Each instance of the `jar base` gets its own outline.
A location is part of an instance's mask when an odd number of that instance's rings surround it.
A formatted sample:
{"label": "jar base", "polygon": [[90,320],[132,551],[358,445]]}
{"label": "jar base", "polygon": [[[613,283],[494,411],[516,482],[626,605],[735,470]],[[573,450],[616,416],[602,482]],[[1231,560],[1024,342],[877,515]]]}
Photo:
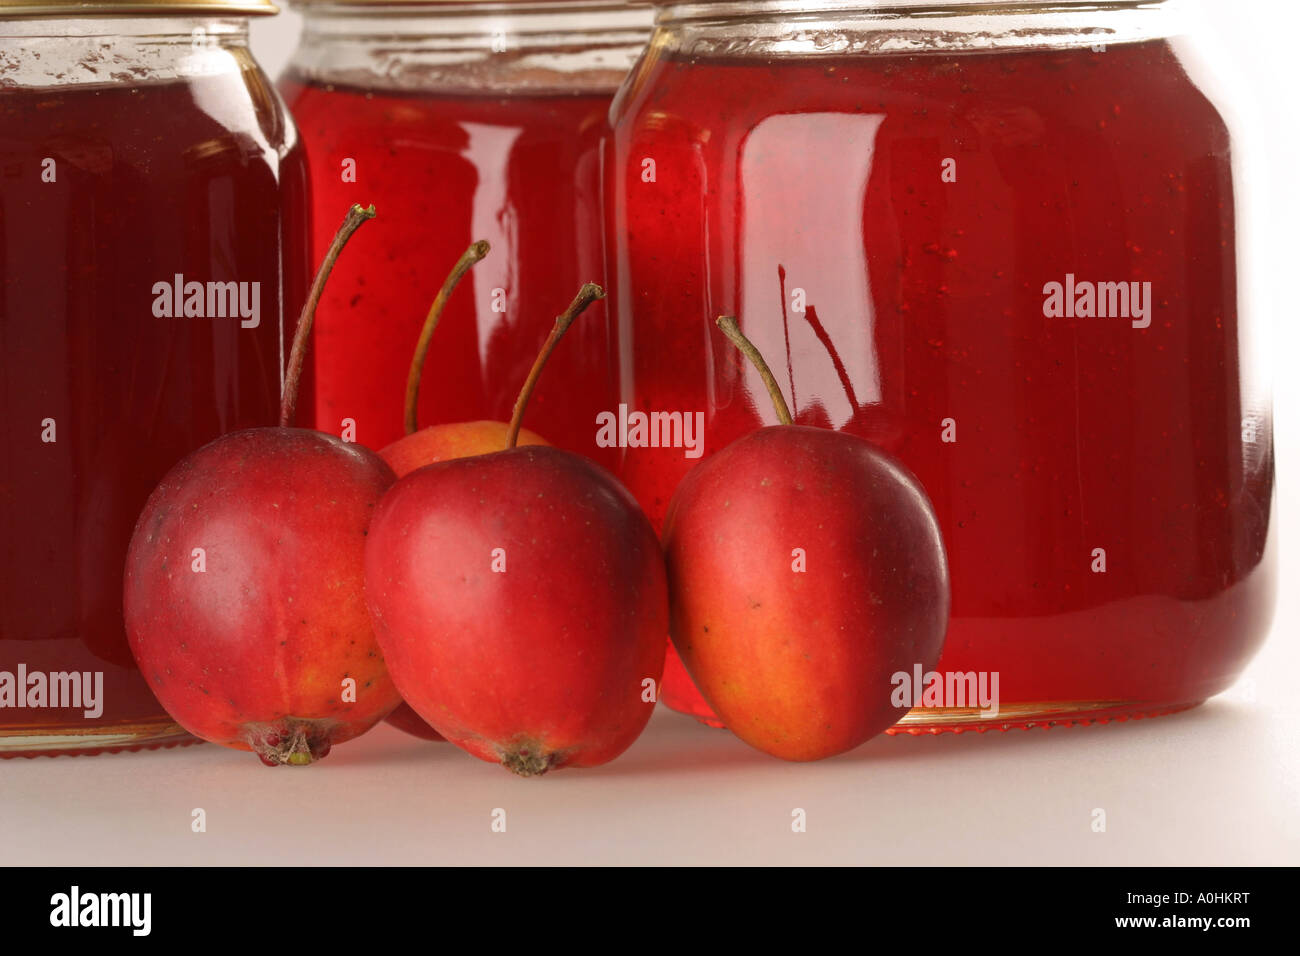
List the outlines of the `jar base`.
{"label": "jar base", "polygon": [[992,730],[1001,730],[1081,726],[1097,723],[1119,722],[1167,715],[1197,707],[1204,700],[1176,703],[1105,701],[1063,702],[1040,702],[1003,705],[996,717],[988,717],[979,708],[916,708],[886,732],[891,735],[913,735],[973,732],[983,733]]}
{"label": "jar base", "polygon": [[[890,735],[913,735],[974,732],[982,733],[992,730],[1001,730],[1082,726],[1163,716],[1191,709],[1203,703],[1203,699],[1172,704],[1114,701],[1056,702],[1041,702],[1007,705],[1003,706],[996,717],[989,718],[979,708],[918,708],[911,711],[901,720],[885,732]],[[715,716],[684,709],[668,704],[669,708],[712,728],[725,729],[725,724]]]}
{"label": "jar base", "polygon": [[93,729],[85,728],[70,729],[38,726],[16,727],[0,727],[0,758],[51,756],[81,756],[183,746],[202,742],[169,718],[126,723]]}

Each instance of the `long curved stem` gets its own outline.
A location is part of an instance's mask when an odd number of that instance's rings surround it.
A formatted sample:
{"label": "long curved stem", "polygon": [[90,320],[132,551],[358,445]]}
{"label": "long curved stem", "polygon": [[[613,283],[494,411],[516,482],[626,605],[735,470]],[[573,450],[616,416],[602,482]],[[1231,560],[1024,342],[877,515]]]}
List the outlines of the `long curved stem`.
{"label": "long curved stem", "polygon": [[783,395],[769,367],[761,354],[751,341],[740,332],[736,318],[732,316],[720,316],[717,320],[717,324],[726,337],[739,349],[757,370],[769,393],[779,421],[784,425],[794,424]]}
{"label": "long curved stem", "polygon": [[604,290],[598,285],[589,282],[584,285],[564,313],[557,317],[555,324],[537,357],[522,387],[515,404],[506,439],[506,448],[510,449],[516,446],[525,410],[534,388],[551,353],[560,340],[579,315],[583,313],[589,305],[605,296]]}
{"label": "long curved stem", "polygon": [[308,298],[304,305],[295,330],[282,395],[279,422],[280,427],[291,427],[295,417],[300,381],[316,309],[329,276],[344,247],[355,231],[365,222],[375,217],[375,207],[363,208],[355,203],[349,210],[343,222],[339,228],[313,281]]}
{"label": "long curved stem", "polygon": [[491,248],[486,240],[479,240],[470,245],[457,262],[447,277],[432,303],[425,319],[411,362],[406,386],[404,410],[404,422],[406,435],[417,431],[417,409],[419,389],[424,365],[432,337],[447,302],[456,286],[470,268],[485,257]]}

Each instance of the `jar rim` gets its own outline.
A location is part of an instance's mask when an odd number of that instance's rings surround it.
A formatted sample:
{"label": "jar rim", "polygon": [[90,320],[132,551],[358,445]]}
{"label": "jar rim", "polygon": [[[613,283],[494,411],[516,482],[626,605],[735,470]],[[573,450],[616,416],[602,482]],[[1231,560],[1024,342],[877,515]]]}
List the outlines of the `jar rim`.
{"label": "jar rim", "polygon": [[931,13],[961,14],[1090,10],[1099,11],[1166,7],[1176,5],[1177,0],[628,0],[635,4],[651,4],[661,11],[688,12],[698,10],[701,15],[717,16],[761,14],[765,12],[834,13],[855,12],[905,16],[911,14]]}
{"label": "jar rim", "polygon": [[303,9],[324,8],[355,8],[359,9],[385,7],[406,11],[422,8],[439,8],[458,7],[484,9],[505,9],[525,7],[544,7],[558,9],[576,9],[647,6],[651,0],[284,0],[290,6]]}
{"label": "jar rim", "polygon": [[[941,10],[1014,7],[1029,8],[1047,8],[1071,6],[1086,6],[1104,9],[1116,7],[1155,6],[1172,2],[1172,0],[771,0],[785,6],[805,8],[810,11],[856,8],[880,11],[914,8]],[[756,6],[765,0],[625,0],[637,5],[672,6],[708,6],[731,5]],[[425,2],[440,2],[440,0],[425,0]]]}
{"label": "jar rim", "polygon": [[120,17],[165,17],[190,15],[205,16],[256,16],[277,14],[279,10],[272,0],[0,0],[0,20],[66,18],[98,19]]}

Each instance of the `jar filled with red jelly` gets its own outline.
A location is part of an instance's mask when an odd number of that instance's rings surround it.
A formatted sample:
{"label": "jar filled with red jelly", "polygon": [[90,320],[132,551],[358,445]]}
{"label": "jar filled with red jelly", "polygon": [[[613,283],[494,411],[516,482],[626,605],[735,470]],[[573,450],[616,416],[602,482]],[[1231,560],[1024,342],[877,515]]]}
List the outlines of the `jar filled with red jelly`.
{"label": "jar filled with red jelly", "polygon": [[[525,0],[503,3],[300,0],[304,23],[300,44],[280,85],[307,145],[316,212],[315,251],[322,254],[332,235],[333,210],[358,201],[377,205],[377,228],[359,234],[334,272],[318,311],[312,357],[316,374],[315,425],[378,449],[404,435],[404,390],[415,345],[431,302],[452,266],[473,241],[488,240],[492,250],[457,287],[432,338],[416,407],[418,425],[510,418],[514,400],[555,318],[586,281],[603,281],[600,146],[612,96],[647,39],[652,12],[617,2]],[[552,443],[613,464],[614,449],[597,446],[594,419],[616,400],[616,366],[604,304],[596,303],[568,333],[531,400],[526,426]]]}
{"label": "jar filled with red jelly", "polygon": [[[660,4],[651,45],[617,96],[607,157],[611,300],[620,342],[622,415],[678,413],[703,425],[698,441],[624,442],[618,472],[659,524],[678,481],[697,460],[776,418],[761,382],[713,327],[718,315],[732,313],[769,362],[798,423],[855,433],[899,457],[921,481],[938,515],[951,567],[951,621],[937,675],[985,681],[994,698],[914,708],[894,731],[1006,727],[1148,716],[1188,708],[1229,687],[1261,644],[1270,626],[1275,587],[1271,405],[1259,338],[1238,286],[1231,137],[1183,36],[1177,9],[1168,3],[755,1]],[[661,698],[672,707],[717,722],[672,653]]]}
{"label": "jar filled with red jelly", "polygon": [[127,647],[122,610],[123,563],[133,527],[151,490],[178,459],[227,431],[276,423],[289,327],[302,303],[308,276],[306,169],[300,145],[281,101],[248,49],[248,17],[276,11],[258,0],[43,3],[0,0],[0,512],[0,756],[92,752],[191,741],[156,701]]}

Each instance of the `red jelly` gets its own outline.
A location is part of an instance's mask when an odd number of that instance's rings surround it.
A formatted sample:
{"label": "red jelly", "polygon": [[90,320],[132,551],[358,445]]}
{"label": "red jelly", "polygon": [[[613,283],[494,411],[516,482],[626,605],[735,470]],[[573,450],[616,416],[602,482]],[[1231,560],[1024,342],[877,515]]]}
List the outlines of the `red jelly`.
{"label": "red jelly", "polygon": [[[924,11],[888,16],[859,7],[818,14],[790,0],[762,4],[704,3],[666,7],[648,53],[619,94],[609,155],[609,231],[617,245],[610,270],[625,370],[621,398],[632,410],[705,414],[705,455],[774,418],[762,385],[713,329],[716,315],[733,312],[772,365],[799,423],[850,430],[897,454],[923,482],[938,515],[951,562],[952,617],[940,671],[997,674],[999,712],[972,706],[912,711],[899,728],[989,726],[1151,714],[1190,706],[1228,687],[1267,634],[1275,591],[1272,533],[1273,461],[1269,401],[1238,299],[1230,138],[1220,115],[1186,71],[1160,9]],[[657,522],[691,460],[679,447],[625,447],[619,472]],[[709,719],[710,713],[673,654],[662,697],[672,706]]]}
{"label": "red jelly", "polygon": [[[399,3],[355,6],[309,3],[303,41],[280,86],[304,136],[311,165],[318,255],[333,236],[327,211],[360,201],[377,205],[379,226],[358,236],[335,272],[318,311],[312,358],[317,375],[316,426],[338,434],[352,422],[356,440],[379,449],[403,435],[403,392],[412,351],[428,307],[448,270],[471,242],[486,238],[493,249],[469,274],[451,299],[434,337],[419,397],[419,424],[509,418],[516,395],[551,324],[585,281],[600,280],[603,270],[600,204],[599,148],[613,92],[645,38],[649,11],[629,11],[620,3],[588,4],[583,10],[537,1],[506,4],[442,3],[414,10]],[[612,463],[612,452],[595,445],[595,416],[616,402],[615,368],[604,306],[598,302],[570,332],[530,404],[527,426],[553,443]]]}
{"label": "red jelly", "polygon": [[300,148],[272,88],[249,54],[244,21],[187,15],[179,2],[167,18],[37,19],[5,23],[0,53],[22,50],[0,93],[0,445],[0,754],[88,751],[189,740],[155,700],[129,652],[122,621],[122,568],[133,525],[156,481],[184,455],[228,430],[275,423],[285,345],[283,316],[297,314],[306,282],[306,174]]}

